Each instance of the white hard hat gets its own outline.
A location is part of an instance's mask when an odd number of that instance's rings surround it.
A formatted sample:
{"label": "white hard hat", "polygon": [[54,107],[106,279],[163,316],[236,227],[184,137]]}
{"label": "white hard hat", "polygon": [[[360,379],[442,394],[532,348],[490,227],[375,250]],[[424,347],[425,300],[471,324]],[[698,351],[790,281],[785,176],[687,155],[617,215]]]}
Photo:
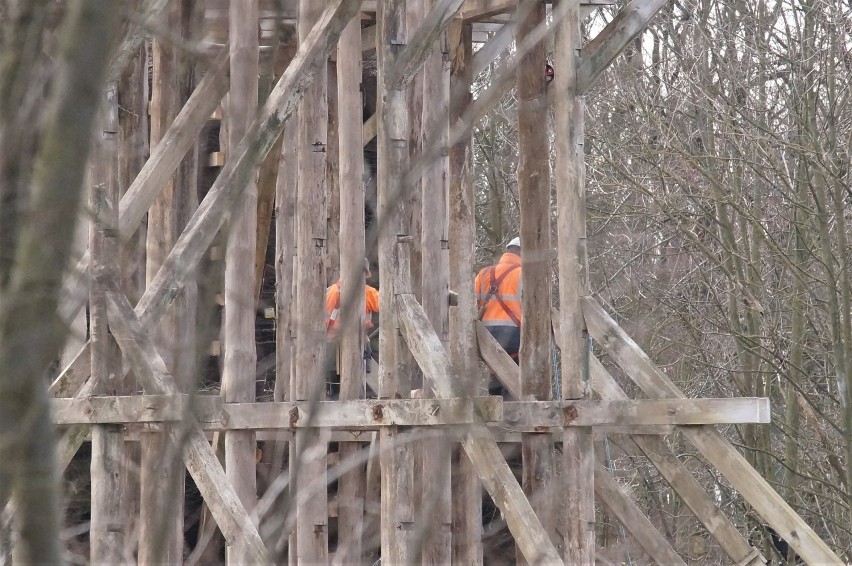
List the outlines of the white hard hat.
{"label": "white hard hat", "polygon": [[507,248],[512,247],[520,247],[521,245],[520,238],[518,237],[514,237],[506,246]]}

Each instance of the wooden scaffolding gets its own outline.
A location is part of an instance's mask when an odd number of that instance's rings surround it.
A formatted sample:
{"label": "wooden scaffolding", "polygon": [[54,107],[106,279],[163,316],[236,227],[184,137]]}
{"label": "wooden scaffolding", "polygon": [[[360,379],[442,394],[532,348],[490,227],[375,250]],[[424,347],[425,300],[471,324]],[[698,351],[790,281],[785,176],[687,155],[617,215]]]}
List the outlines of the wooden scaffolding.
{"label": "wooden scaffolding", "polygon": [[[383,564],[482,564],[482,488],[498,507],[517,545],[519,560],[532,564],[594,564],[596,500],[606,507],[653,560],[664,565],[685,562],[594,456],[595,433],[628,434],[736,565],[767,563],[659,437],[677,427],[803,560],[812,564],[841,563],[837,556],[717,430],[716,423],[769,423],[768,399],[687,399],[589,294],[585,247],[584,93],[658,12],[666,0],[630,0],[607,26],[585,43],[580,24],[589,11],[616,3],[611,0],[324,0],[210,0],[197,15],[209,31],[204,69],[190,69],[173,41],[154,41],[149,157],[135,177],[119,175],[134,168],[117,148],[118,134],[146,136],[146,120],[118,123],[119,98],[144,115],[146,97],[130,98],[145,77],[132,36],[122,46],[132,69],[110,83],[104,100],[103,133],[92,168],[92,209],[98,211],[86,253],[66,281],[62,317],[71,321],[88,300],[91,332],[51,386],[54,420],[62,432],[57,459],[64,470],[83,442],[92,440],[91,562],[124,563],[131,527],[137,534],[139,563],[182,562],[184,465],[205,501],[200,530],[209,538],[217,525],[225,539],[228,563],[369,563],[379,550]],[[522,349],[517,366],[478,321],[471,272],[474,238],[471,126],[514,85],[518,95],[520,230],[524,256]],[[193,303],[201,302],[200,265],[211,260],[211,246],[224,258],[221,395],[200,394],[184,351],[195,351]],[[261,275],[269,241],[274,241],[276,296],[267,309],[276,325],[274,400],[256,401],[255,326]],[[378,365],[365,374],[359,296],[363,258],[377,248],[381,312]],[[326,321],[323,292],[338,266],[344,288],[339,400],[325,401]],[[129,242],[147,214],[147,281],[132,292],[119,267],[119,246]],[[377,157],[376,228],[365,236],[364,148],[375,139]],[[589,347],[589,341],[636,383],[648,399],[630,400]],[[557,246],[551,242],[549,136],[543,117],[554,115]],[[361,85],[363,59],[376,53],[375,105],[365,120]],[[220,150],[199,156],[194,148],[212,116],[223,117]],[[218,175],[198,205],[185,190],[193,169],[216,168]],[[514,44],[489,88],[472,98],[472,77]],[[152,2],[151,20],[173,30],[181,23],[180,2]],[[500,378],[514,400],[486,396],[480,359]],[[258,500],[256,447],[261,439],[271,473],[264,496]],[[497,443],[520,443],[523,467],[519,482]],[[559,345],[561,381],[553,399],[551,337]],[[559,311],[551,307],[553,248],[558,260]],[[545,42],[552,42],[555,80],[544,78]],[[337,516],[336,544],[329,548],[329,509]],[[204,70],[192,92],[185,89],[186,73]],[[139,477],[121,473],[129,457],[139,462]],[[139,455],[129,454],[130,438],[142,446]],[[13,501],[4,503],[6,520],[15,513]],[[328,484],[337,483],[336,498],[329,502]]]}

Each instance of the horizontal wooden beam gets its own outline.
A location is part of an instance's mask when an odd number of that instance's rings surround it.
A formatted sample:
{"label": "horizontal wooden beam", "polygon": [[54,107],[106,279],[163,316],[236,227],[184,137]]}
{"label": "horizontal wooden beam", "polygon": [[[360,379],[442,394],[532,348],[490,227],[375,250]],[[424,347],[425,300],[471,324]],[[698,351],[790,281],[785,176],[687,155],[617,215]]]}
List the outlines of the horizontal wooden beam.
{"label": "horizontal wooden beam", "polygon": [[513,430],[524,431],[534,431],[540,427],[615,425],[628,426],[766,423],[770,422],[769,400],[765,398],[711,398],[705,399],[612,400],[606,401],[540,401],[506,402],[503,407],[504,424]]}
{"label": "horizontal wooden beam", "polygon": [[311,427],[329,427],[341,429],[374,429],[384,426],[464,425],[482,420],[493,422],[502,421],[502,399],[498,397],[485,397],[454,399],[399,399],[334,401],[313,403],[297,402],[223,403],[221,397],[207,395],[193,396],[179,394],[175,395],[144,395],[117,397],[96,397],[52,399],[54,421],[56,425],[149,423],[181,421],[190,414],[194,415],[203,430],[258,430],[291,429]]}

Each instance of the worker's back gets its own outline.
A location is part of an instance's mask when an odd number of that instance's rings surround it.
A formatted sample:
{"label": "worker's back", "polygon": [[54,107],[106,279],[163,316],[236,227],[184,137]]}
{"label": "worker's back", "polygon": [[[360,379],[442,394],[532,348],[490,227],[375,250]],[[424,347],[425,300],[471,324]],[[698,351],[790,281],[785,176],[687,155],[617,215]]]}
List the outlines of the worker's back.
{"label": "worker's back", "polygon": [[507,326],[519,328],[521,321],[521,259],[518,254],[506,251],[502,256],[497,264],[482,269],[477,276],[475,282],[475,290],[483,324],[488,327]]}

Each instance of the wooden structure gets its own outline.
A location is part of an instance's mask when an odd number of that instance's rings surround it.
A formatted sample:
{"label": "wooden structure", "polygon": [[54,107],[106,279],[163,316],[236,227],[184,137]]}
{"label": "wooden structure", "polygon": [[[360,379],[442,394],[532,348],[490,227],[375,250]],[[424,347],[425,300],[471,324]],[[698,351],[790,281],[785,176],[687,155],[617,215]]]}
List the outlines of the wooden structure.
{"label": "wooden structure", "polygon": [[[91,339],[51,385],[55,423],[64,431],[57,457],[63,467],[90,434],[93,446],[92,563],[120,563],[128,541],[131,484],[110,472],[132,457],[123,445],[140,437],[147,446],[140,457],[142,493],[184,489],[169,459],[182,459],[227,544],[228,563],[365,563],[379,551],[384,563],[481,563],[481,485],[505,517],[521,558],[531,564],[594,564],[595,495],[655,561],[671,565],[684,561],[594,458],[594,434],[629,434],[737,565],[762,565],[765,560],[657,436],[678,428],[808,564],[839,563],[838,558],[712,426],[718,423],[769,423],[767,399],[687,399],[588,294],[584,220],[583,93],[664,4],[666,0],[632,0],[590,42],[582,44],[581,18],[610,0],[509,1],[495,0],[306,0],[296,1],[210,0],[204,13],[212,54],[195,89],[181,98],[157,80],[179,81],[165,59],[154,68],[158,104],[151,104],[151,123],[167,121],[151,143],[151,155],[116,203],[115,97],[128,82],[109,85],[103,142],[95,157],[105,190],[92,195],[99,214],[87,253],[68,279],[62,313],[69,321],[90,294]],[[521,224],[524,258],[524,343],[518,367],[476,320],[469,258],[474,255],[470,127],[514,83],[520,99]],[[181,331],[180,316],[194,317],[195,276],[211,244],[226,241],[224,289],[224,374],[220,395],[198,395],[169,345]],[[363,148],[376,137],[378,270],[381,299],[378,372],[364,374],[360,259],[377,243],[364,240]],[[254,326],[259,274],[256,257],[264,257],[272,209],[270,194],[275,196],[276,376],[274,400],[256,403]],[[222,170],[200,204],[157,205],[160,195],[186,189],[178,175],[203,129],[220,104],[224,122]],[[180,561],[183,512],[168,492],[139,507],[139,562]],[[322,292],[338,264],[344,287],[340,400],[325,401],[325,315]],[[115,236],[128,240],[149,212],[149,278],[134,307],[120,283]],[[560,311],[551,310],[548,140],[540,119],[552,102],[555,118]],[[643,390],[648,400],[630,400],[588,349],[588,337]],[[469,92],[472,76],[515,42],[502,74],[474,102]],[[476,361],[481,356],[516,399],[484,397]],[[264,440],[274,471],[263,498],[257,499],[255,442]],[[376,53],[376,100],[363,104],[360,95],[362,57]],[[498,441],[521,443],[524,470],[519,483],[498,447]],[[561,399],[552,399],[551,328],[561,351]],[[556,80],[547,87],[544,80],[544,39],[554,36]],[[281,70],[265,101],[256,97],[264,67]],[[182,227],[171,236],[150,233],[156,207],[164,225]],[[330,542],[329,508],[338,518],[336,537]],[[164,23],[180,17],[154,2]],[[120,384],[129,371],[143,392]],[[337,481],[336,505],[329,501],[328,484]],[[122,352],[123,366],[114,357],[110,335]],[[367,382],[378,398],[366,399]],[[485,42],[474,55],[472,41]]]}

